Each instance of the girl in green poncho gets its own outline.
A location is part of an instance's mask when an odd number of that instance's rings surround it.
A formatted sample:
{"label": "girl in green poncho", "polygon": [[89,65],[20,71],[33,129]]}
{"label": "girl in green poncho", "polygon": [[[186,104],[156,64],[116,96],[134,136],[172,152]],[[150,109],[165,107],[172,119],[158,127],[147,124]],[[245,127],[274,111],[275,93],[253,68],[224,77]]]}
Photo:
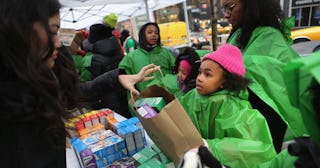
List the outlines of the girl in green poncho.
{"label": "girl in green poncho", "polygon": [[236,47],[229,44],[225,44],[216,51],[205,56],[202,61],[196,81],[196,88],[190,91],[182,97],[180,101],[196,127],[204,139],[208,147],[216,158],[225,165],[232,167],[253,167],[258,164],[270,160],[275,157],[276,153],[273,145],[272,140],[266,120],[258,111],[253,109],[247,99],[247,94],[246,89],[250,80],[244,77],[245,71],[241,51]]}
{"label": "girl in green poncho", "polygon": [[196,82],[196,76],[197,78],[199,68],[201,63],[199,55],[195,51],[194,49],[190,47],[186,47],[184,51],[178,55],[175,61],[175,66],[173,69],[173,73],[175,74],[168,74],[164,77],[164,81],[163,82],[168,90],[172,93],[178,98],[182,96],[190,90],[194,88],[195,88]]}
{"label": "girl in green poncho", "polygon": [[200,66],[200,59],[197,53],[190,47],[186,47],[186,48],[183,53],[179,54],[180,55],[176,58],[175,67],[174,69],[178,74],[177,82],[180,90],[184,93],[186,93],[190,90],[194,88],[196,83],[195,82],[198,72],[198,70]]}
{"label": "girl in green poncho", "polygon": [[[119,65],[120,73],[123,74],[135,74],[140,71],[140,69],[144,66],[152,63],[161,67],[161,72],[162,70],[163,75],[170,74],[172,73],[172,68],[174,67],[175,57],[171,54],[169,50],[161,46],[160,39],[160,33],[158,25],[155,23],[149,22],[142,26],[139,32],[139,48],[127,54],[122,60]],[[150,82],[142,82],[136,85],[139,91],[143,91],[147,87]],[[155,74],[156,80],[162,78],[160,73]]]}
{"label": "girl in green poncho", "polygon": [[[294,19],[291,24],[290,19],[285,21],[278,0],[222,0],[222,9],[224,16],[232,25],[232,31],[227,41],[229,43],[239,47],[241,49],[245,66],[247,71],[246,76],[252,80],[252,83],[249,87],[249,100],[253,107],[259,110],[266,118],[271,132],[276,150],[280,152],[287,126],[294,137],[308,134],[301,116],[301,112],[291,104],[288,89],[285,85],[282,73],[282,67],[291,60],[299,57],[297,53],[290,46],[291,39],[289,38],[290,34],[290,27],[294,25]],[[288,135],[285,140],[292,139]]]}

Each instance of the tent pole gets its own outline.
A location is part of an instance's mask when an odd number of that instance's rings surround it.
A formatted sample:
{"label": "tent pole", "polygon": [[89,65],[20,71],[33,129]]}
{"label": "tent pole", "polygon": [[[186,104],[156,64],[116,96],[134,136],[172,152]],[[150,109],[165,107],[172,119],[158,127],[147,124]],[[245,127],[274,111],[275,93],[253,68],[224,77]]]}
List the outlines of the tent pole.
{"label": "tent pole", "polygon": [[218,45],[217,42],[217,25],[216,10],[216,0],[210,0],[211,11],[211,15],[212,35],[211,39],[212,41],[212,51],[215,51],[216,50]]}
{"label": "tent pole", "polygon": [[184,14],[186,26],[187,32],[188,46],[190,47],[191,46],[190,33],[190,29],[188,16],[187,9],[186,0],[183,1]]}
{"label": "tent pole", "polygon": [[147,17],[147,21],[150,22],[151,21],[150,18],[149,9],[148,4],[148,0],[143,0],[145,1],[146,13]]}

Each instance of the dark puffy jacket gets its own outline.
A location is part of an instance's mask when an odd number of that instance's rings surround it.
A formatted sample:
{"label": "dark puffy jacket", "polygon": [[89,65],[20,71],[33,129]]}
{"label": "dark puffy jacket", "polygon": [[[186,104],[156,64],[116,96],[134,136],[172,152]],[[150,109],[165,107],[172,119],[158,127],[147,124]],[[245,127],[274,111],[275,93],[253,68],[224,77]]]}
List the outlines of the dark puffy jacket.
{"label": "dark puffy jacket", "polygon": [[118,79],[119,71],[118,69],[114,69],[105,73],[90,81],[85,82],[80,84],[80,86],[82,93],[86,98],[86,102],[88,102],[92,107],[94,109],[109,108],[113,110],[123,116],[127,118],[131,117],[130,111],[129,113],[128,107],[126,91],[120,84]]}
{"label": "dark puffy jacket", "polygon": [[103,108],[109,108],[122,115],[125,117],[129,117],[131,116],[128,109],[126,90],[122,87],[118,81],[118,70],[116,69],[123,56],[120,45],[116,37],[112,36],[101,40],[97,41],[93,44],[92,51],[93,54],[92,59],[91,66],[87,68],[92,74],[92,81],[85,82],[81,88],[84,93],[88,99],[86,101],[90,104],[92,109],[97,110]]}
{"label": "dark puffy jacket", "polygon": [[120,45],[117,39],[113,36],[111,36],[111,37],[100,40],[94,43],[92,49],[93,56],[92,59],[91,66],[87,68],[91,73],[92,75],[92,79],[93,79],[104,73],[114,69],[117,68],[119,63],[123,57],[123,54],[122,54]]}

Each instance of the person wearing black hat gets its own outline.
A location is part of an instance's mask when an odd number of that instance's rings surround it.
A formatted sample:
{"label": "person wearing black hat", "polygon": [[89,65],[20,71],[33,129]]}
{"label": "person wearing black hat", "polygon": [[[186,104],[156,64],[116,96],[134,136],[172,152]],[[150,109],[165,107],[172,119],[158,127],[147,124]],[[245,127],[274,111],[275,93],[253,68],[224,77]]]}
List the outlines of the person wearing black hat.
{"label": "person wearing black hat", "polygon": [[[106,72],[108,72],[117,69],[118,65],[123,57],[120,45],[116,37],[111,32],[115,29],[105,24],[100,23],[98,24],[94,24],[90,26],[90,30],[88,38],[88,42],[92,44],[92,56],[91,65],[86,68],[90,71],[92,79],[93,80]],[[128,106],[126,99],[126,92],[120,85],[119,87],[115,87],[111,89],[106,90],[106,92],[93,94],[90,100],[90,104],[92,109],[109,108],[126,117],[130,117],[129,113]]]}
{"label": "person wearing black hat", "polygon": [[123,56],[119,43],[118,43],[116,38],[112,35],[113,28],[109,27],[104,24],[95,24],[90,27],[90,32],[88,38],[88,42],[92,44],[93,44],[92,49],[93,56],[92,59],[91,66],[87,68],[91,72],[92,76],[92,80],[98,76],[103,73],[111,70],[117,68],[117,67]]}

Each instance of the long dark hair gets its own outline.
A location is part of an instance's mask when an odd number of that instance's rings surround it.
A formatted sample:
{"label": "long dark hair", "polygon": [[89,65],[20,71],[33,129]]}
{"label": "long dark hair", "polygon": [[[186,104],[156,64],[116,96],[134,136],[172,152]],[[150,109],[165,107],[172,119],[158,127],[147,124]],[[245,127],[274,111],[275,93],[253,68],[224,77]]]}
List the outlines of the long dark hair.
{"label": "long dark hair", "polygon": [[[61,145],[65,141],[66,131],[62,119],[66,117],[66,113],[59,97],[59,92],[58,83],[51,69],[47,66],[46,61],[52,54],[54,47],[50,30],[48,24],[48,19],[54,15],[59,14],[60,4],[58,0],[30,0],[26,1],[20,0],[2,0],[0,3],[0,44],[1,48],[0,57],[1,76],[5,76],[3,82],[9,81],[13,79],[31,90],[32,94],[35,98],[33,105],[32,115],[38,116],[39,120],[39,127],[40,133],[46,137],[48,141],[54,144]],[[48,49],[44,57],[42,53],[37,53],[43,49],[39,35],[34,29],[34,23],[40,23],[44,28],[46,30],[48,42]],[[17,99],[18,99],[20,95],[16,95]]]}
{"label": "long dark hair", "polygon": [[152,25],[156,27],[159,33],[159,37],[157,43],[157,45],[161,45],[160,30],[158,24],[153,22],[149,22],[145,24],[140,28],[139,35],[139,46],[144,49],[148,49],[148,46],[147,45],[145,33],[146,29],[147,26]]}
{"label": "long dark hair", "polygon": [[62,46],[59,50],[57,59],[55,61],[55,66],[54,64],[53,70],[59,82],[59,89],[61,92],[61,99],[64,107],[70,110],[72,109],[81,107],[80,99],[80,82],[79,77],[77,73],[76,68],[73,62],[72,57],[72,56],[68,50],[65,46]]}
{"label": "long dark hair", "polygon": [[283,35],[285,36],[284,31],[282,27],[283,19],[284,21],[284,16],[282,11],[278,0],[240,0],[242,4],[242,19],[241,23],[239,23],[238,27],[233,27],[232,31],[229,37],[231,37],[234,32],[239,28],[241,28],[241,33],[238,39],[237,40],[238,46],[240,49],[244,49],[247,45],[254,29],[260,26],[269,26],[274,28],[280,30]]}
{"label": "long dark hair", "polygon": [[190,91],[188,90],[195,88],[196,84],[196,79],[199,73],[200,64],[201,64],[200,58],[198,54],[196,53],[194,49],[190,47],[186,47],[182,53],[178,55],[175,62],[175,66],[173,70],[173,73],[178,73],[178,68],[179,66],[181,61],[184,60],[188,61],[188,62],[191,66],[190,72],[189,74],[183,82],[188,87],[185,91],[184,89],[184,92]]}

